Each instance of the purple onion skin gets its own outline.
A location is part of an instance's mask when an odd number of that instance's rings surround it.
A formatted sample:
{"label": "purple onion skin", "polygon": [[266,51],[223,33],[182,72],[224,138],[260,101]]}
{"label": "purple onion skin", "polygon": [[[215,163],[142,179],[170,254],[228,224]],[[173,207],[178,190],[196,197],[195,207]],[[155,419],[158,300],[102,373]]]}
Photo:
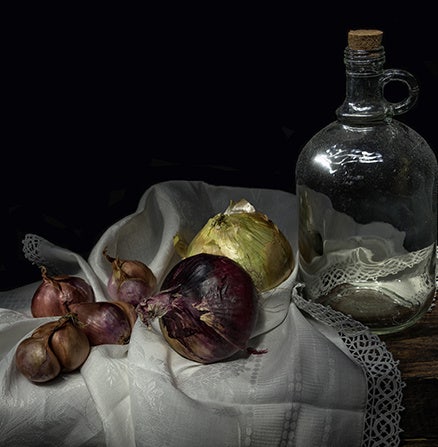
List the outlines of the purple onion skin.
{"label": "purple onion skin", "polygon": [[164,337],[174,350],[184,357],[197,362],[206,364],[225,360],[240,351],[249,351],[247,344],[256,323],[258,306],[258,293],[250,275],[234,261],[227,257],[203,253],[180,260],[166,276],[159,293],[142,301],[137,307],[138,315],[147,326],[156,317],[160,318],[160,326]]}
{"label": "purple onion skin", "polygon": [[103,344],[125,344],[129,343],[132,329],[130,319],[123,309],[115,303],[102,301],[91,303],[77,303],[70,306],[71,312],[75,314],[82,325],[80,326],[82,330],[88,338],[91,346],[95,346]]}
{"label": "purple onion skin", "polygon": [[135,306],[140,302],[143,297],[147,297],[151,295],[153,290],[150,284],[139,278],[130,278],[123,281],[119,284],[116,283],[113,278],[110,278],[108,285],[108,290],[110,297],[113,301],[117,301],[117,300],[126,302]]}

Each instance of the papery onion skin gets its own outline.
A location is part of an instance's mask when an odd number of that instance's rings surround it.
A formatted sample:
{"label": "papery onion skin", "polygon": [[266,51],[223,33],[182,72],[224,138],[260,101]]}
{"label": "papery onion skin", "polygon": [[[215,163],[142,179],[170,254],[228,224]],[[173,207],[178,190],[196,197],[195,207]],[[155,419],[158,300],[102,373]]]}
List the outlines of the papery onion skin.
{"label": "papery onion skin", "polygon": [[228,358],[240,351],[248,352],[247,344],[256,323],[258,310],[258,292],[251,277],[239,264],[227,257],[203,253],[180,260],[166,276],[159,293],[145,300],[137,306],[137,311],[142,321],[147,325],[155,318],[159,318],[160,326],[164,337],[171,347],[182,356],[199,363],[214,363]]}
{"label": "papery onion skin", "polygon": [[183,258],[188,257],[201,252],[226,256],[237,262],[248,271],[259,291],[264,292],[277,286],[289,277],[295,267],[295,260],[291,244],[275,223],[264,214],[255,210],[253,206],[244,199],[237,202],[231,201],[229,206],[223,213],[219,213],[209,219],[202,229],[198,232],[189,244],[185,244],[179,235],[175,235],[174,242],[175,248]]}
{"label": "papery onion skin", "polygon": [[107,282],[107,289],[110,299],[114,301],[125,301],[135,306],[144,298],[150,296],[156,291],[157,285],[157,278],[148,266],[142,262],[137,260],[128,260],[109,256],[106,249],[102,253],[111,264],[112,268],[112,273]]}
{"label": "papery onion skin", "polygon": [[86,360],[90,352],[90,344],[88,338],[76,322],[74,325],[71,321],[69,321],[61,327],[53,332],[50,342],[51,347],[62,367],[62,372],[71,372],[79,368]]}
{"label": "papery onion skin", "polygon": [[132,330],[138,318],[138,315],[137,315],[135,306],[130,303],[123,301],[112,301],[113,304],[117,305],[122,308],[128,318],[130,324]]}
{"label": "papery onion skin", "polygon": [[95,295],[93,289],[85,280],[80,277],[68,275],[48,276],[45,266],[41,268],[42,276],[42,281],[36,290],[32,298],[31,305],[31,312],[33,317],[63,316],[69,312],[69,305],[72,303],[85,302],[95,302]]}
{"label": "papery onion skin", "polygon": [[41,325],[34,330],[31,335],[32,338],[49,338],[55,329],[59,324],[58,320],[53,320],[55,321],[48,322]]}
{"label": "papery onion skin", "polygon": [[82,324],[82,330],[87,336],[91,346],[95,346],[105,344],[125,344],[129,343],[132,329],[130,318],[122,307],[112,302],[101,301],[93,303],[77,303],[70,306],[71,312],[74,313]]}

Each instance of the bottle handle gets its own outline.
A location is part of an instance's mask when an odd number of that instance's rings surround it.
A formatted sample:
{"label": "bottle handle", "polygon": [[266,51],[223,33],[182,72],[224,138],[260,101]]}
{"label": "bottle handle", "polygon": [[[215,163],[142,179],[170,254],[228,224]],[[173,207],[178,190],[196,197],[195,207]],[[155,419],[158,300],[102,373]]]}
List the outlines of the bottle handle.
{"label": "bottle handle", "polygon": [[392,81],[396,81],[403,82],[408,88],[408,96],[404,100],[394,103],[387,101],[390,109],[393,115],[398,115],[407,112],[417,101],[419,93],[419,87],[417,81],[413,75],[406,71],[399,69],[385,69],[380,79],[380,81],[382,92],[386,84]]}

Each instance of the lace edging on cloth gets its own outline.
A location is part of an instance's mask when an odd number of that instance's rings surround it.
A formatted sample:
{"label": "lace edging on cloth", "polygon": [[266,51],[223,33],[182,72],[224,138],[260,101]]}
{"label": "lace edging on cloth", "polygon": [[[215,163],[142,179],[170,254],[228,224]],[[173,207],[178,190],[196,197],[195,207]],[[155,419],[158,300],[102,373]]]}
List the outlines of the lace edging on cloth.
{"label": "lace edging on cloth", "polygon": [[50,243],[41,237],[37,235],[33,234],[26,234],[24,240],[22,241],[23,245],[23,253],[25,258],[33,264],[39,267],[43,265],[49,269],[52,272],[57,270],[55,265],[49,260],[45,258],[41,252],[40,247],[41,243]]}
{"label": "lace edging on cloth", "polygon": [[394,360],[392,355],[387,349],[385,345],[377,336],[373,334],[361,323],[331,308],[304,299],[298,292],[300,284],[293,289],[292,298],[297,307],[317,320],[330,326],[336,330],[349,352],[362,368],[366,377],[368,392],[362,447],[398,447],[400,440],[400,412],[404,409],[401,404],[402,398],[402,390],[405,385],[401,378],[401,374],[398,368],[398,362]]}

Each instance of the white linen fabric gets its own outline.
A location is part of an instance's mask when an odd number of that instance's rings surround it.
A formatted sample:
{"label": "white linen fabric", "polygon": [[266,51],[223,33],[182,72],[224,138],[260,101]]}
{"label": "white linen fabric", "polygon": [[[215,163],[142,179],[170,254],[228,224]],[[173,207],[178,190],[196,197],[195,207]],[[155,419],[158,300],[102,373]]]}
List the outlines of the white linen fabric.
{"label": "white linen fabric", "polygon": [[[43,384],[31,383],[20,374],[14,363],[15,347],[37,327],[52,318],[31,318],[30,303],[38,282],[0,294],[0,446],[158,446],[163,447],[308,446],[397,446],[399,442],[399,425],[403,384],[397,365],[383,343],[361,324],[331,309],[304,300],[300,293],[302,285],[296,283],[296,270],[279,286],[261,295],[258,322],[250,341],[250,347],[267,350],[266,354],[236,355],[225,361],[204,366],[184,358],[171,349],[162,336],[156,321],[150,330],[138,319],[128,345],[104,345],[93,347],[87,360],[79,370]],[[178,232],[189,241],[211,217],[225,210],[231,200],[246,199],[275,222],[291,243],[297,257],[296,196],[282,191],[209,185],[203,182],[170,181],[157,184],[145,191],[135,212],[111,226],[101,237],[87,260],[34,234],[28,234],[24,241],[24,254],[30,262],[47,267],[50,273],[64,273],[83,277],[93,286],[98,301],[107,300],[106,284],[112,267],[102,254],[105,247],[112,256],[143,261],[153,270],[160,284],[170,269],[179,259],[173,247],[173,236]]]}

